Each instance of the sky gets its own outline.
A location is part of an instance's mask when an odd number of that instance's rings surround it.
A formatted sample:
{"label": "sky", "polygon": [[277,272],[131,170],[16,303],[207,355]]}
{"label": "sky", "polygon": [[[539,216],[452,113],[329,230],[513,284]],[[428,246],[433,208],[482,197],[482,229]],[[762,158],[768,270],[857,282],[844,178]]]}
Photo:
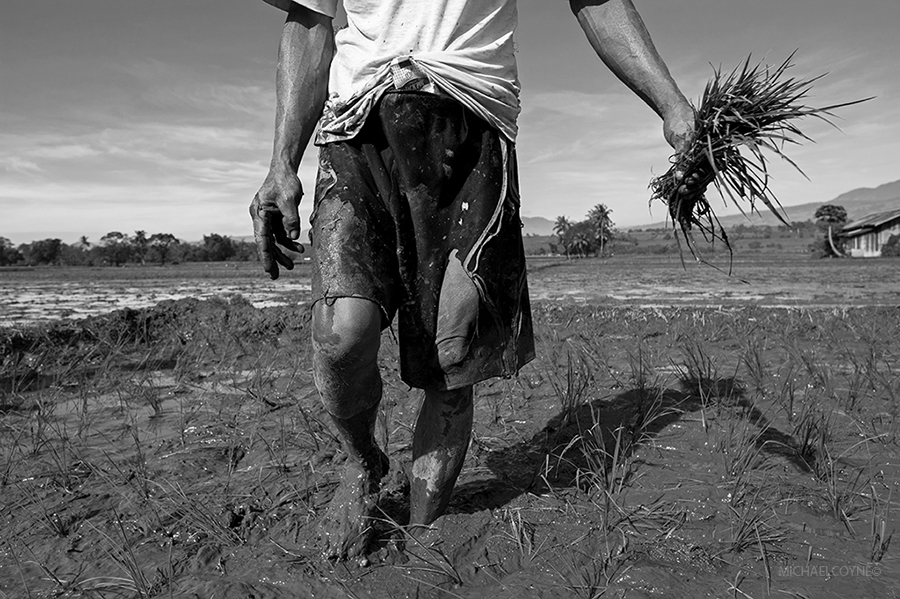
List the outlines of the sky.
{"label": "sky", "polygon": [[[94,242],[109,231],[168,232],[190,242],[212,232],[240,237],[252,234],[246,208],[266,173],[271,150],[274,104],[274,73],[283,14],[260,0],[155,0],[146,3],[117,0],[63,0],[51,3],[28,0],[4,0],[0,13],[0,235],[17,244],[55,236],[70,244],[84,235]],[[814,85],[808,105],[823,106],[876,95],[873,101],[839,110],[835,128],[815,119],[801,123],[801,129],[817,142],[792,148],[787,154],[804,170],[809,180],[785,164],[773,164],[772,190],[785,206],[829,200],[846,191],[900,180],[900,35],[900,3],[896,0],[682,0],[675,2],[634,0],[658,48],[686,96],[696,103],[715,66],[730,70],[746,58],[777,65],[796,49],[794,76],[802,79],[828,74]],[[649,204],[648,183],[666,170],[669,153],[659,118],[607,70],[591,49],[564,0],[518,0],[519,24],[516,34],[522,106],[517,144],[523,216],[583,218],[596,203],[607,204],[618,227],[663,221],[666,212],[660,203]],[[315,150],[308,149],[298,173],[307,192],[300,215],[307,219],[315,180]],[[737,212],[718,199],[713,204],[723,215]]]}

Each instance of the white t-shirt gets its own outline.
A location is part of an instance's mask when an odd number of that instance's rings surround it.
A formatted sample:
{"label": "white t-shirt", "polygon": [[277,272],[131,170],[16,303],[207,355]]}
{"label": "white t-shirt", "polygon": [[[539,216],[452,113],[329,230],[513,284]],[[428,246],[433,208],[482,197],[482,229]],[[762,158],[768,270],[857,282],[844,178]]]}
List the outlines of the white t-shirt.
{"label": "white t-shirt", "polygon": [[[328,99],[317,137],[318,144],[352,138],[359,130],[372,108],[384,92],[392,87],[400,87],[411,79],[425,77],[432,88],[455,99],[497,128],[509,141],[514,141],[517,133],[516,119],[519,112],[519,89],[514,52],[513,34],[517,21],[516,0],[342,0],[349,24],[335,35],[336,53],[331,66]],[[285,10],[292,1],[331,17],[336,16],[338,0],[265,0]]]}

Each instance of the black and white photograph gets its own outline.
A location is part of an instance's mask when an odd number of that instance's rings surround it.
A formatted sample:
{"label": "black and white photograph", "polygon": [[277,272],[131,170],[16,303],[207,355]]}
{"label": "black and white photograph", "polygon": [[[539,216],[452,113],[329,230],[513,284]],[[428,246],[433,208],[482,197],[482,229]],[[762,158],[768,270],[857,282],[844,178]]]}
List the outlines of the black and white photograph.
{"label": "black and white photograph", "polygon": [[0,6],[0,599],[625,599],[897,598],[900,591],[900,431],[900,4],[895,0],[680,0],[153,0],[1,1]]}

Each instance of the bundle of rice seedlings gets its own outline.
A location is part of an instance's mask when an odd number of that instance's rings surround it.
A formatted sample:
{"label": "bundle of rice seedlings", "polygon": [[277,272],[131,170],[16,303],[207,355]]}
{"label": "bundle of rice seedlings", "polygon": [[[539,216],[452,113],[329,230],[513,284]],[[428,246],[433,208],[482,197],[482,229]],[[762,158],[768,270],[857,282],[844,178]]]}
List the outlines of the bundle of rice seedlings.
{"label": "bundle of rice seedlings", "polygon": [[784,160],[806,177],[802,170],[784,152],[785,145],[812,141],[794,123],[804,117],[815,117],[832,124],[833,110],[866,101],[870,98],[818,108],[807,106],[803,102],[815,82],[824,75],[805,80],[787,77],[785,72],[792,67],[793,52],[780,66],[773,68],[760,64],[750,66],[750,57],[728,75],[717,69],[705,89],[696,113],[695,131],[688,150],[674,158],[668,171],[651,182],[652,200],[659,199],[665,203],[693,255],[700,258],[691,231],[700,231],[708,243],[719,239],[731,250],[727,235],[706,198],[706,189],[712,182],[723,198],[727,195],[743,214],[757,212],[757,202],[761,202],[784,223],[788,224],[780,203],[769,187],[767,150]]}

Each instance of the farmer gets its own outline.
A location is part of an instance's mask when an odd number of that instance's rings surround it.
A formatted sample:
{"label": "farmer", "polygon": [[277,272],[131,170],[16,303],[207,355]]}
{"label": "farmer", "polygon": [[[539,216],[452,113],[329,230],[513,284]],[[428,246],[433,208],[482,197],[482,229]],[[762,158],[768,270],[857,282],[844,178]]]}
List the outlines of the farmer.
{"label": "farmer", "polygon": [[[445,511],[469,444],[473,418],[473,385],[490,377],[514,375],[534,354],[522,243],[514,143],[519,102],[513,39],[516,17],[516,0],[343,0],[349,26],[333,33],[337,0],[265,0],[287,11],[279,52],[274,147],[268,174],[249,207],[260,258],[271,279],[294,264],[279,246],[301,252],[298,207],[303,193],[297,174],[303,152],[318,124],[319,167],[310,233],[314,263],[312,325],[314,380],[348,457],[341,482],[320,525],[327,558],[359,557],[367,550],[380,482],[390,464],[374,440],[374,425],[383,387],[376,362],[381,333],[397,315],[402,379],[425,392],[415,428],[410,486],[410,524],[428,526]],[[663,118],[665,139],[678,151],[688,143],[695,115],[658,55],[631,0],[571,0],[572,9],[597,54],[615,74]]]}

